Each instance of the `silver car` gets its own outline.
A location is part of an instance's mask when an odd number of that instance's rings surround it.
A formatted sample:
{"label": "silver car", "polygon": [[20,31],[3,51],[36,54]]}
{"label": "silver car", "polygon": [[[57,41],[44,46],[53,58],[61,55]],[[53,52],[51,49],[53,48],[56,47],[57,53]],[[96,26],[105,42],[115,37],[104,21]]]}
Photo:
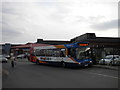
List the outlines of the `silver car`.
{"label": "silver car", "polygon": [[0,62],[3,63],[7,63],[8,59],[4,56],[6,55],[0,55]]}
{"label": "silver car", "polygon": [[100,64],[115,65],[120,65],[120,56],[118,55],[107,55],[105,58],[100,60],[99,63]]}
{"label": "silver car", "polygon": [[19,54],[17,57],[17,59],[21,59],[25,58],[25,54]]}

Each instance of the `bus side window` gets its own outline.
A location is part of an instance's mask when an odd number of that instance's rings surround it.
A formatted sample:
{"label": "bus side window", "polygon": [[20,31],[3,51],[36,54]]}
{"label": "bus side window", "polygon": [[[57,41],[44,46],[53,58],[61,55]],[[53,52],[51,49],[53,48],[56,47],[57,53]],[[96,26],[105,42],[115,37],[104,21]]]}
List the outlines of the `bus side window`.
{"label": "bus side window", "polygon": [[53,49],[52,54],[53,57],[59,57],[60,55],[60,50],[58,49]]}
{"label": "bus side window", "polygon": [[41,53],[38,55],[42,56],[45,56],[45,52],[44,49],[41,49],[39,53]]}
{"label": "bus side window", "polygon": [[66,55],[66,49],[64,48],[62,49],[60,49],[60,57],[65,57]]}
{"label": "bus side window", "polygon": [[60,57],[65,57],[65,55],[63,51],[60,52]]}
{"label": "bus side window", "polygon": [[52,56],[52,50],[48,49],[47,52],[47,56]]}

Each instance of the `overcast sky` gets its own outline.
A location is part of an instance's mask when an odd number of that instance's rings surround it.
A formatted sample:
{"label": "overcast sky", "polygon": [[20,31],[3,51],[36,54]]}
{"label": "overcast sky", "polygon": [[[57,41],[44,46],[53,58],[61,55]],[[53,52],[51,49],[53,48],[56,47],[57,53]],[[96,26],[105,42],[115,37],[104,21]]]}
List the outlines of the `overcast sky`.
{"label": "overcast sky", "polygon": [[37,38],[47,40],[69,40],[77,36],[87,33],[95,33],[97,37],[118,37],[118,0],[3,0],[2,3],[2,9],[0,12],[1,15],[2,13],[2,21],[0,21],[2,25],[2,42],[0,42],[1,43],[19,43],[36,42]]}

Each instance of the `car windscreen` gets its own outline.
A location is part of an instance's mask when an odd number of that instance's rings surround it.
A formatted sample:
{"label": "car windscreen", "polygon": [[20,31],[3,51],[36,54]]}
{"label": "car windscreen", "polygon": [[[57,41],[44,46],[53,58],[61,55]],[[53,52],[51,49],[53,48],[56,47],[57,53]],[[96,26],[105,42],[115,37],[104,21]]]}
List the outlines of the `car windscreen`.
{"label": "car windscreen", "polygon": [[114,57],[107,57],[104,59],[112,59]]}

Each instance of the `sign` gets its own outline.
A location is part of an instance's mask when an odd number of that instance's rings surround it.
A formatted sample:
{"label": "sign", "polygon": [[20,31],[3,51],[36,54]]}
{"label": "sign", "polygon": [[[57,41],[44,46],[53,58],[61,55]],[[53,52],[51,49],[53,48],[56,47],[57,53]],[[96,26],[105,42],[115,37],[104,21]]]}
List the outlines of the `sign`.
{"label": "sign", "polygon": [[79,46],[88,46],[90,44],[86,44],[80,43]]}

